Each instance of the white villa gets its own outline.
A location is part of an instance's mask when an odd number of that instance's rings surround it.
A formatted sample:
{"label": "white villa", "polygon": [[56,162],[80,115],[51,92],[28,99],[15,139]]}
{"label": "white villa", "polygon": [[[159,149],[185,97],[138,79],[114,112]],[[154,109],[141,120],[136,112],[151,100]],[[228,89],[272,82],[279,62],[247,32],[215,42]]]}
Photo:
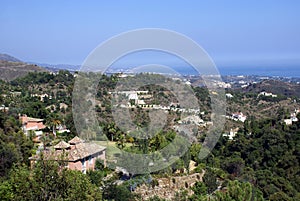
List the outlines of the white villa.
{"label": "white villa", "polygon": [[233,95],[229,93],[227,93],[225,94],[227,98],[233,98]]}
{"label": "white villa", "polygon": [[277,95],[270,92],[267,92],[263,91],[259,93],[258,96],[259,97],[260,96],[273,97],[277,97]]}
{"label": "white villa", "polygon": [[230,129],[230,132],[229,133],[225,133],[222,135],[229,138],[229,140],[233,140],[233,139],[236,135],[239,129],[240,128],[236,128],[234,129]]}
{"label": "white villa", "polygon": [[241,112],[237,112],[239,113],[233,113],[231,117],[231,119],[236,120],[234,121],[238,121],[245,122],[245,121],[247,118],[248,117]]}
{"label": "white villa", "polygon": [[290,118],[289,119],[285,119],[283,120],[286,125],[292,125],[293,122],[297,122],[298,120],[297,115],[299,112],[299,110],[297,109],[294,110],[296,111],[290,114]]}

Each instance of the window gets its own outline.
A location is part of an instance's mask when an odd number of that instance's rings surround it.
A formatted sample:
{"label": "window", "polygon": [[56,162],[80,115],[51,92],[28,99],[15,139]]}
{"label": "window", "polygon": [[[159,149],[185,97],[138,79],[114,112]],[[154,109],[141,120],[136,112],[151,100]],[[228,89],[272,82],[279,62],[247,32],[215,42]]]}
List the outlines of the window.
{"label": "window", "polygon": [[91,155],[89,158],[89,165],[92,165],[93,163],[93,157]]}
{"label": "window", "polygon": [[82,165],[82,173],[84,173],[85,175],[86,171],[86,160],[84,159],[81,161]]}
{"label": "window", "polygon": [[86,168],[86,162],[84,158],[81,162],[82,162],[82,168]]}

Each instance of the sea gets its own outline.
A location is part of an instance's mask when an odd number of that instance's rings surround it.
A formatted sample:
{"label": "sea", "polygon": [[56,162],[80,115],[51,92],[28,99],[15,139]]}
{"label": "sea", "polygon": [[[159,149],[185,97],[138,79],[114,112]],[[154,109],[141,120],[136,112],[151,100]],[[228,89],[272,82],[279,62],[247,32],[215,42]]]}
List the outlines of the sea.
{"label": "sea", "polygon": [[[300,66],[292,66],[272,67],[258,67],[254,66],[256,67],[217,67],[217,69],[221,75],[251,75],[264,76],[285,77],[295,77],[299,78],[300,76]],[[199,75],[199,74],[196,70],[191,67],[175,67],[174,70],[183,75]]]}

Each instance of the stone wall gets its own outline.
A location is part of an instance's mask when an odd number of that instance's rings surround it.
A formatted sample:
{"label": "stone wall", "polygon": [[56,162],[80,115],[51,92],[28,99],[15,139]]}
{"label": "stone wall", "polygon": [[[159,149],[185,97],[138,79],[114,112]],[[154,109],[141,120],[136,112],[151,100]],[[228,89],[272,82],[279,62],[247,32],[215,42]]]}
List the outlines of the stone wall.
{"label": "stone wall", "polygon": [[205,172],[200,173],[195,173],[190,175],[184,176],[173,177],[165,178],[161,178],[157,179],[158,183],[158,185],[153,188],[151,185],[148,185],[144,184],[135,189],[135,193],[141,195],[142,199],[142,200],[146,200],[151,197],[156,196],[167,199],[171,200],[173,199],[177,191],[178,192],[182,190],[187,190],[190,196],[193,192],[189,188],[193,186],[197,181],[201,181],[202,183],[202,178]]}

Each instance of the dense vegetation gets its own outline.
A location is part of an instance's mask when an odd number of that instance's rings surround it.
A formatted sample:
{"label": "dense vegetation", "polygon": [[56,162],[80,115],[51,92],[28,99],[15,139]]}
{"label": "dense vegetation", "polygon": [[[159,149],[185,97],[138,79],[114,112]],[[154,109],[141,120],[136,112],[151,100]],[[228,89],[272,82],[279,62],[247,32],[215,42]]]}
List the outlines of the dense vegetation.
{"label": "dense vegetation", "polygon": [[[243,123],[228,120],[224,130],[238,126],[239,130],[234,140],[230,140],[226,137],[221,137],[213,151],[205,160],[199,160],[198,155],[206,132],[203,128],[197,139],[192,145],[187,153],[171,166],[152,174],[153,178],[158,178],[162,176],[172,176],[178,170],[188,169],[190,159],[197,162],[196,172],[207,171],[202,182],[197,182],[195,186],[191,188],[194,193],[191,197],[184,190],[176,195],[176,200],[300,200],[300,134],[300,121],[296,122],[289,126],[281,123],[298,104],[281,93],[277,98],[258,97],[253,91],[245,92],[229,91],[234,97],[228,101],[228,114],[239,111],[243,111],[248,115],[248,119]],[[132,200],[140,198],[131,191],[142,175],[131,175],[130,180],[118,186],[115,182],[123,176],[106,169],[99,163],[96,171],[84,175],[78,172],[67,170],[57,171],[58,163],[41,161],[31,170],[28,158],[37,150],[30,136],[25,136],[21,130],[17,115],[26,114],[32,117],[43,118],[49,128],[45,129],[45,144],[52,145],[60,139],[68,140],[77,135],[72,116],[72,92],[74,84],[74,76],[67,71],[61,71],[57,74],[41,73],[30,73],[9,83],[0,81],[0,105],[9,106],[9,111],[0,111],[0,200]],[[140,153],[148,153],[160,150],[172,142],[176,134],[171,128],[181,114],[169,111],[167,124],[153,139],[141,140],[129,136],[114,123],[111,112],[111,96],[108,92],[116,86],[118,79],[117,75],[109,76],[103,75],[98,87],[96,96],[98,103],[96,107],[97,117],[105,135],[116,148],[129,152]],[[204,88],[192,87],[194,92],[204,113],[200,115],[202,119],[209,120],[210,104],[209,92]],[[153,85],[148,85],[140,90],[148,90],[155,94],[155,102],[164,104],[174,101],[174,97],[166,90]],[[135,108],[130,111],[136,125],[142,127],[148,124],[149,113],[141,108]],[[59,134],[54,138],[51,128],[58,123],[64,124],[72,132]],[[42,101],[37,95],[48,94]],[[153,196],[152,201],[164,199]],[[110,179],[102,179],[110,174]],[[62,103],[68,107],[61,107]],[[159,90],[158,94],[152,92]]]}
{"label": "dense vegetation", "polygon": [[234,141],[229,141],[221,138],[210,156],[206,159],[205,164],[211,167],[222,169],[227,174],[226,178],[233,180],[237,180],[245,182],[250,182],[262,192],[264,197],[273,200],[299,200],[300,185],[299,174],[299,159],[300,126],[299,122],[289,127],[284,125],[279,121],[271,119],[261,120],[255,120],[254,117],[244,123],[244,128],[240,130]]}
{"label": "dense vegetation", "polygon": [[18,165],[25,164],[29,166],[28,159],[32,154],[33,142],[23,134],[20,128],[20,124],[17,119],[13,116],[9,116],[1,111],[0,114],[0,169],[0,177],[7,177],[10,170],[14,164],[20,164]]}

